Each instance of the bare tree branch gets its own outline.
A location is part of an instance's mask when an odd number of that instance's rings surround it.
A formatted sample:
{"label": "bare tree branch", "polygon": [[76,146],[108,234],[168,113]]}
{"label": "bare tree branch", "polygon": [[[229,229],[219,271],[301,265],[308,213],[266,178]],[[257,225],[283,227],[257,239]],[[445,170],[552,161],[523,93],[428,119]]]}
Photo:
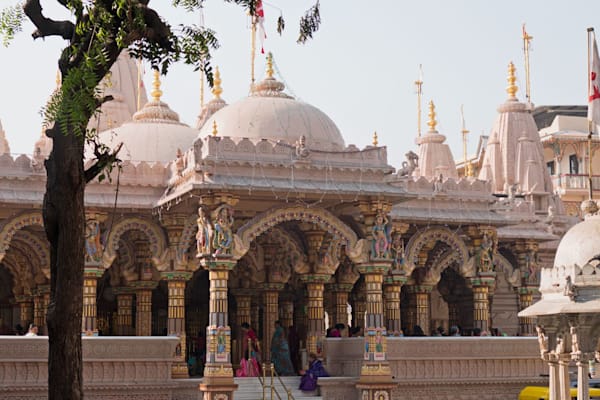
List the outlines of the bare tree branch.
{"label": "bare tree branch", "polygon": [[119,152],[123,145],[121,142],[114,151],[100,151],[99,146],[95,143],[94,151],[97,161],[84,171],[85,179],[86,183],[88,183],[94,179],[98,175],[107,167],[115,163],[118,159],[117,157]]}
{"label": "bare tree branch", "polygon": [[[70,40],[73,36],[75,25],[69,21],[56,21],[45,17],[42,13],[42,8],[39,0],[27,0],[22,8],[27,16],[37,28],[31,35],[35,39],[42,37],[53,36],[59,36],[66,40]],[[60,1],[60,3],[66,6],[66,0]]]}

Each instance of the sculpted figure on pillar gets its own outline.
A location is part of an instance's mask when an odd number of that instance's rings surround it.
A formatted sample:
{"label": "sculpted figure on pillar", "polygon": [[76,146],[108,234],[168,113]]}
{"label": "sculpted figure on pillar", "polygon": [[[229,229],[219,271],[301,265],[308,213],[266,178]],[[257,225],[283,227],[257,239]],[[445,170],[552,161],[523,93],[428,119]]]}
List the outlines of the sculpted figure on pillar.
{"label": "sculpted figure on pillar", "polygon": [[404,240],[400,234],[396,234],[392,242],[391,247],[391,252],[393,260],[393,269],[397,271],[402,270],[405,263],[405,247]]}
{"label": "sculpted figure on pillar", "polygon": [[543,358],[544,354],[548,352],[548,339],[545,330],[542,326],[538,325],[536,327],[538,338],[540,353]]}
{"label": "sculpted figure on pillar", "polygon": [[388,218],[384,213],[380,211],[376,215],[374,224],[371,231],[372,235],[372,242],[371,257],[374,259],[385,259],[390,258],[390,244],[391,240],[390,233],[390,226]]}
{"label": "sculpted figure on pillar", "polygon": [[492,272],[494,267],[493,266],[494,242],[492,238],[485,232],[478,250],[478,272]]}
{"label": "sculpted figure on pillar", "polygon": [[100,262],[102,258],[102,247],[100,233],[100,222],[94,219],[90,219],[86,222],[85,235],[85,249],[86,247],[85,261],[89,263],[89,262],[96,263]]}
{"label": "sculpted figure on pillar", "polygon": [[197,222],[198,230],[196,235],[197,251],[198,256],[211,253],[211,245],[212,227],[205,208],[201,206],[198,209],[198,215]]}
{"label": "sculpted figure on pillar", "polygon": [[214,227],[213,239],[212,243],[214,250],[214,254],[219,255],[232,255],[233,245],[233,234],[232,229],[233,221],[233,210],[231,206],[227,205],[223,205],[215,210]]}

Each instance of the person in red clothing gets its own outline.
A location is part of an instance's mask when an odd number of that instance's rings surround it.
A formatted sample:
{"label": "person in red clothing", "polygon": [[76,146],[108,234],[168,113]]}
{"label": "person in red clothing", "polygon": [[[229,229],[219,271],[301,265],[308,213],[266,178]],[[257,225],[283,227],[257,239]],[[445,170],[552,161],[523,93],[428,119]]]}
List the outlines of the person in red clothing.
{"label": "person in red clothing", "polygon": [[242,348],[244,356],[240,362],[240,367],[236,372],[236,377],[255,377],[260,375],[260,349],[257,335],[247,322],[245,322],[240,326],[243,333]]}

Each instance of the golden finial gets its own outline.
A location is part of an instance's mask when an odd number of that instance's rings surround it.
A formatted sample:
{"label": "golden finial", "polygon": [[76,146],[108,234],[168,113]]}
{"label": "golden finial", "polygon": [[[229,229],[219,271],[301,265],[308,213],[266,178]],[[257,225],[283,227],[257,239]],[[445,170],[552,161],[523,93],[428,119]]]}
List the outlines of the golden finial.
{"label": "golden finial", "polygon": [[218,131],[217,124],[216,120],[213,121],[213,126],[212,135],[216,137],[218,135]]}
{"label": "golden finial", "polygon": [[151,94],[155,102],[160,102],[161,97],[163,93],[160,89],[161,84],[160,79],[160,74],[158,69],[154,69],[154,73],[153,88]]}
{"label": "golden finial", "polygon": [[221,86],[222,81],[221,79],[220,72],[218,67],[216,67],[214,76],[213,80],[214,84],[212,91],[213,95],[214,95],[215,99],[220,99],[220,95],[222,94],[223,90]]}
{"label": "golden finial", "polygon": [[60,70],[57,70],[56,75],[55,81],[56,83],[56,87],[59,88],[61,87],[62,79]]}
{"label": "golden finial", "polygon": [[378,136],[376,130],[373,134],[373,138],[372,142],[373,146],[378,146]]}
{"label": "golden finial", "polygon": [[267,78],[273,78],[274,71],[273,68],[273,55],[270,51],[267,56],[267,68],[266,70]]}
{"label": "golden finial", "polygon": [[436,130],[437,122],[435,118],[436,117],[435,108],[433,101],[429,101],[429,112],[428,114],[429,120],[427,124],[428,125],[430,129],[428,130],[431,132],[435,132]]}
{"label": "golden finial", "polygon": [[516,98],[516,94],[518,90],[518,88],[515,83],[516,82],[516,78],[515,73],[516,69],[512,61],[509,63],[508,70],[508,75],[509,73],[507,80],[509,84],[509,85],[506,90],[509,95],[509,98],[513,99]]}

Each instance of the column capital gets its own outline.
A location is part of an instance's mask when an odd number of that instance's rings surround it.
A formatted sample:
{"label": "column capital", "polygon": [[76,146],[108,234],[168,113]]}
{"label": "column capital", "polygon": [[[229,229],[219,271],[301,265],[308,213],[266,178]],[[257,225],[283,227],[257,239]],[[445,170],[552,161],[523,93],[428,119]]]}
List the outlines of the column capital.
{"label": "column capital", "polygon": [[17,303],[21,303],[32,302],[33,300],[33,296],[29,295],[17,295],[16,294],[15,299]]}
{"label": "column capital", "polygon": [[192,272],[182,271],[167,271],[161,273],[161,278],[162,280],[171,281],[185,281],[190,280],[193,274]]}
{"label": "column capital", "polygon": [[285,284],[283,283],[275,283],[271,282],[271,283],[266,282],[261,285],[263,291],[282,291],[285,286]]}
{"label": "column capital", "polygon": [[416,285],[407,285],[407,289],[409,293],[430,293],[433,289],[434,285],[420,285],[414,284]]}
{"label": "column capital", "polygon": [[135,293],[135,291],[133,287],[127,286],[120,286],[122,287],[117,287],[113,289],[115,295],[131,295]]}
{"label": "column capital", "polygon": [[104,273],[105,270],[100,266],[90,265],[86,265],[84,268],[84,278],[94,278],[98,279],[101,278]]}
{"label": "column capital", "polygon": [[390,273],[384,276],[384,280],[383,284],[386,285],[400,285],[400,286],[404,285],[408,281],[408,277],[403,271],[393,270]]}
{"label": "column capital", "polygon": [[336,283],[330,285],[330,288],[332,292],[347,292],[347,293],[351,292],[354,286],[353,284],[345,283]]}
{"label": "column capital", "polygon": [[391,268],[392,264],[392,260],[379,260],[358,264],[357,265],[357,270],[362,274],[387,274]]}
{"label": "column capital", "polygon": [[524,295],[531,295],[535,293],[539,290],[539,286],[535,285],[524,285],[519,287],[518,288],[518,293]]}
{"label": "column capital", "polygon": [[490,288],[494,288],[496,280],[496,272],[491,271],[489,272],[480,272],[475,276],[468,279],[468,284],[472,287],[477,287],[482,286]]}
{"label": "column capital", "polygon": [[231,288],[231,293],[235,296],[247,296],[251,297],[254,296],[255,292],[255,290],[254,289],[246,288],[233,288],[232,290]]}
{"label": "column capital", "polygon": [[317,274],[305,274],[307,275],[302,275],[300,276],[300,280],[305,283],[320,283],[324,284],[329,282],[331,278],[331,276],[329,275]]}
{"label": "column capital", "polygon": [[205,269],[210,271],[217,270],[225,270],[230,271],[234,269],[237,264],[237,260],[231,256],[222,255],[215,257],[200,257],[200,265]]}
{"label": "column capital", "polygon": [[159,282],[153,281],[132,281],[134,282],[129,282],[128,284],[132,289],[139,290],[141,289],[152,290],[157,287],[158,283]]}

